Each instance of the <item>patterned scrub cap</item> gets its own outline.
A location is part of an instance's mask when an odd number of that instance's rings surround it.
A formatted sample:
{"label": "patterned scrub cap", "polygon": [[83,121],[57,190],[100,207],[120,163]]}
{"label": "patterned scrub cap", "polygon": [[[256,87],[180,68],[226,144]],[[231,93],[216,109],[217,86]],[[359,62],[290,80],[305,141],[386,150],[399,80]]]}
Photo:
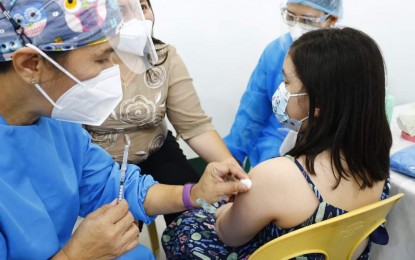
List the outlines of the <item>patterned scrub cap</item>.
{"label": "patterned scrub cap", "polygon": [[340,18],[342,17],[343,10],[342,5],[342,0],[287,0],[287,3],[300,4],[302,4],[329,14],[334,15]]}
{"label": "patterned scrub cap", "polygon": [[[44,51],[65,51],[105,41],[116,34],[122,20],[122,16],[119,9],[117,0],[9,0],[0,0],[5,10],[0,10],[0,62],[11,60],[13,52],[22,47],[27,43],[31,43]],[[14,22],[23,28],[24,35],[19,35],[12,23]]]}

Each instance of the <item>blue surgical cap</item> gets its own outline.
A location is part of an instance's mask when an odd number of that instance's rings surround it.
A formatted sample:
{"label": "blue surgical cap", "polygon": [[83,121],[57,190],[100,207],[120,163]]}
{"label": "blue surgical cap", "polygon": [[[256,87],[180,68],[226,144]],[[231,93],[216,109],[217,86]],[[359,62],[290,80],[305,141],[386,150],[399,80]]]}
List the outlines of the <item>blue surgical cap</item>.
{"label": "blue surgical cap", "polygon": [[[85,46],[104,41],[115,34],[122,20],[122,16],[118,6],[117,0],[14,0],[6,1],[0,0],[5,10],[0,10],[0,62],[10,60],[13,52],[30,42],[39,48],[45,51],[64,51],[74,49]],[[21,27],[24,33],[23,38],[16,30],[16,25]],[[8,11],[10,18],[6,18]]]}
{"label": "blue surgical cap", "polygon": [[334,15],[340,18],[342,17],[343,8],[342,7],[342,0],[287,0],[287,4],[291,3],[296,4],[300,4],[305,5],[310,7],[324,12],[325,13],[329,14]]}

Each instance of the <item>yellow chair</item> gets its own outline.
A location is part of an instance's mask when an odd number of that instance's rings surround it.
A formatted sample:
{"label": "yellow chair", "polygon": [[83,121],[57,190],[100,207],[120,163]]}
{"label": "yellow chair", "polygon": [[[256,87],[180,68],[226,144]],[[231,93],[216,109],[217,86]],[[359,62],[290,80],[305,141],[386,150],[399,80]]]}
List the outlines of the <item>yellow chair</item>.
{"label": "yellow chair", "polygon": [[386,222],[386,217],[388,213],[393,207],[405,194],[401,193],[392,197],[363,207],[333,218],[297,230],[277,238],[267,243],[258,249],[250,256],[249,260],[264,260],[279,259],[277,260],[289,259],[311,253],[319,253],[324,255],[326,260],[331,259],[351,259],[354,253],[359,246],[377,227]]}

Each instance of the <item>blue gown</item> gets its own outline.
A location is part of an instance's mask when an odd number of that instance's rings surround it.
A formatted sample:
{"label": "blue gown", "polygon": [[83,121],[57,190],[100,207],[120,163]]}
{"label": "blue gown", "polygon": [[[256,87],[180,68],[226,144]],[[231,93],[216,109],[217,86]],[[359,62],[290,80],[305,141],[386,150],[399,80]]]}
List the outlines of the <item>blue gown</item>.
{"label": "blue gown", "polygon": [[265,160],[279,156],[279,148],[288,131],[286,131],[273,114],[272,109],[272,97],[278,87],[283,79],[283,75],[282,71],[284,59],[292,42],[291,35],[288,33],[270,43],[263,52],[259,61],[250,79],[247,87],[241,99],[237,113],[229,134],[224,139],[227,146],[235,158],[242,163],[247,157],[252,167]]}
{"label": "blue gown", "polygon": [[[42,117],[34,125],[24,126],[10,126],[0,115],[0,259],[48,259],[58,252],[68,241],[78,216],[84,217],[88,214],[101,206],[114,200],[118,196],[120,174],[119,165],[113,161],[110,155],[98,146],[91,143],[88,133],[79,125]],[[125,197],[129,203],[129,210],[133,213],[134,217],[148,223],[152,222],[155,217],[146,215],[143,204],[148,189],[156,183],[150,175],[140,175],[140,169],[133,165],[128,165],[125,187]],[[150,251],[143,246],[138,246],[133,252],[129,253],[130,259],[155,259]]]}

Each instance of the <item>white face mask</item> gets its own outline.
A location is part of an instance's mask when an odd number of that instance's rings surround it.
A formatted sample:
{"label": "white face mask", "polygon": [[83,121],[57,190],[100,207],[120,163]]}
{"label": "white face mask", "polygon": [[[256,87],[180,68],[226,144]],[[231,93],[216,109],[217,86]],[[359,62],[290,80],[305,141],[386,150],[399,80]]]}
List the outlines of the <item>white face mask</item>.
{"label": "white face mask", "polygon": [[291,119],[286,111],[286,109],[290,97],[295,97],[309,95],[306,93],[292,94],[286,89],[284,80],[277,89],[274,94],[272,98],[272,105],[274,114],[282,125],[296,132],[298,132],[300,129],[303,121],[309,117],[306,117],[301,120]]}
{"label": "white face mask", "polygon": [[147,33],[151,36],[152,36],[153,30],[153,21],[151,20],[145,20],[145,24]]}
{"label": "white face mask", "polygon": [[120,72],[118,65],[105,69],[95,77],[85,81],[80,81],[39,49],[31,44],[27,44],[27,46],[37,51],[60,70],[77,83],[69,89],[58,99],[56,103],[49,97],[39,84],[35,83],[35,86],[42,94],[54,107],[52,111],[51,117],[59,120],[91,125],[98,126],[102,124],[122,99],[122,88]]}
{"label": "white face mask", "polygon": [[298,132],[291,130],[290,130],[283,141],[280,147],[279,151],[281,156],[282,156],[288,153],[295,145],[297,140],[298,134]]}
{"label": "white face mask", "polygon": [[131,53],[141,56],[144,56],[144,51],[149,38],[152,33],[152,26],[153,24],[151,20],[146,20],[142,21],[137,19],[132,19],[124,23],[120,31],[120,37],[119,42],[117,46],[118,49],[124,52]]}
{"label": "white face mask", "polygon": [[[294,41],[295,40],[296,40],[304,34],[310,31],[311,31],[319,29],[318,27],[309,26],[305,25],[301,25],[298,23],[296,23],[296,24],[288,26],[290,34]],[[306,26],[306,28],[303,27]]]}

